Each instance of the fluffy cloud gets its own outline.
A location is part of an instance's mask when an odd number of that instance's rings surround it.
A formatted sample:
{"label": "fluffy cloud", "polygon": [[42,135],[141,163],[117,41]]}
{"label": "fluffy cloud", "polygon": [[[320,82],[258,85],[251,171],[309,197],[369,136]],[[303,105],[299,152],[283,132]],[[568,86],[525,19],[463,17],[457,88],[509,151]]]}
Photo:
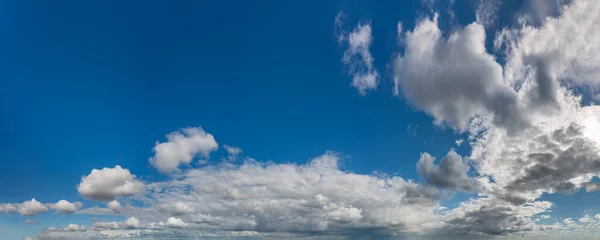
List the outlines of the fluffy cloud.
{"label": "fluffy cloud", "polygon": [[435,186],[445,188],[449,188],[467,191],[473,191],[477,189],[476,182],[467,175],[469,167],[463,160],[464,159],[453,150],[451,150],[440,162],[439,166],[434,165],[435,158],[427,153],[423,153],[417,164],[417,168],[420,175],[429,183]]}
{"label": "fluffy cloud", "polygon": [[287,164],[267,164],[249,160],[240,165],[226,163],[189,170],[177,178],[166,182],[148,184],[148,195],[139,200],[153,203],[151,208],[158,212],[148,214],[135,210],[123,209],[122,214],[131,214],[141,218],[151,218],[158,227],[161,220],[174,214],[191,228],[205,229],[216,228],[226,230],[239,230],[265,232],[277,231],[284,232],[320,232],[328,230],[342,232],[360,228],[390,229],[402,226],[403,231],[413,232],[426,228],[437,218],[435,212],[441,209],[438,203],[438,193],[434,190],[397,177],[353,174],[342,171],[339,167],[339,157],[333,153],[327,153],[303,165]]}
{"label": "fluffy cloud", "polygon": [[177,228],[183,228],[188,226],[188,224],[181,220],[181,219],[173,217],[169,217],[166,224],[168,227]]}
{"label": "fluffy cloud", "polygon": [[131,217],[127,219],[123,222],[123,225],[127,228],[138,228],[140,226],[140,222],[137,218],[133,217]]}
{"label": "fluffy cloud", "polygon": [[168,142],[156,143],[154,150],[155,155],[148,160],[160,173],[170,173],[178,169],[178,166],[182,164],[189,164],[195,156],[200,155],[208,157],[210,153],[219,147],[212,134],[206,133],[203,129],[198,127],[199,128],[186,128],[181,130],[181,132],[173,132],[167,135]]}
{"label": "fluffy cloud", "polygon": [[116,212],[119,212],[121,208],[121,203],[116,200],[112,200],[114,201],[111,201],[106,204],[107,208],[112,210]]}
{"label": "fluffy cloud", "polygon": [[114,221],[110,222],[102,222],[98,221],[100,222],[95,222],[92,227],[95,230],[112,229],[118,229],[120,224]]}
{"label": "fluffy cloud", "polygon": [[84,226],[80,226],[76,224],[70,224],[66,226],[68,227],[51,227],[45,230],[48,232],[83,232],[87,231],[87,228]]}
{"label": "fluffy cloud", "polygon": [[30,216],[31,215],[35,215],[48,212],[48,207],[47,207],[43,204],[39,202],[34,198],[33,197],[30,201],[26,201],[21,204],[18,209],[18,212],[22,215]]}
{"label": "fluffy cloud", "polygon": [[168,212],[173,215],[176,216],[194,213],[194,208],[191,204],[182,202],[180,201],[175,201],[177,202],[168,203],[164,203],[160,205],[161,210]]}
{"label": "fluffy cloud", "polygon": [[418,23],[414,30],[406,33],[404,37],[405,47],[404,54],[398,56],[394,64],[394,71],[395,93],[400,93],[413,105],[434,117],[436,124],[441,125],[445,123],[462,132],[466,130],[471,118],[482,115],[491,115],[496,124],[513,129],[527,125],[527,120],[518,101],[516,92],[504,83],[502,75],[502,66],[495,61],[493,56],[487,53],[485,47],[485,31],[479,23],[473,23],[451,34],[448,39],[444,39],[441,31],[438,27],[437,16],[432,19],[426,19]]}
{"label": "fluffy cloud", "polygon": [[17,212],[17,206],[14,204],[0,204],[0,213],[13,213]]}
{"label": "fluffy cloud", "polygon": [[[352,86],[358,89],[359,93],[365,95],[367,91],[376,89],[379,83],[379,75],[373,64],[374,59],[369,50],[373,40],[370,24],[360,24],[349,33],[340,30],[338,38],[339,42],[347,42],[348,48],[344,53],[342,60],[349,73],[352,77]],[[341,12],[336,18],[336,29],[342,29]]]}
{"label": "fluffy cloud", "polygon": [[78,192],[84,197],[89,199],[101,201],[108,201],[113,200],[117,197],[125,197],[134,195],[140,192],[144,189],[144,184],[136,179],[136,176],[131,174],[129,170],[118,165],[113,168],[93,169],[89,175],[83,177],[77,188]]}
{"label": "fluffy cloud", "polygon": [[28,219],[24,221],[25,223],[30,224],[36,224],[36,222],[30,219]]}
{"label": "fluffy cloud", "polygon": [[[505,47],[507,51],[507,60],[505,73],[507,81],[515,86],[523,84],[529,78],[533,76],[536,80],[531,84],[539,86],[530,92],[534,95],[544,95],[544,90],[552,90],[551,86],[556,86],[559,80],[572,85],[588,87],[592,94],[597,93],[600,88],[600,80],[597,76],[600,71],[600,46],[595,43],[600,42],[600,30],[596,27],[600,19],[600,2],[594,1],[578,0],[571,3],[562,8],[561,16],[554,18],[547,18],[541,27],[526,25],[517,29],[504,29],[496,41],[496,48]],[[548,1],[542,1],[541,5],[548,5]]]}
{"label": "fluffy cloud", "polygon": [[54,204],[51,204],[50,208],[54,209],[59,213],[73,213],[78,209],[82,207],[82,203],[80,202],[71,203],[65,200],[61,200]]}

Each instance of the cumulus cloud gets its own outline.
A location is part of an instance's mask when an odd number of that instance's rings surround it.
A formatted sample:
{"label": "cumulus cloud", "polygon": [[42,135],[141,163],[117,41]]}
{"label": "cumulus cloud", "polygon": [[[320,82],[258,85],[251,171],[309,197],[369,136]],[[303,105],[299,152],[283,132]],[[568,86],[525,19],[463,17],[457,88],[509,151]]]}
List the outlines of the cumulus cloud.
{"label": "cumulus cloud", "polygon": [[194,213],[194,208],[191,204],[180,201],[175,201],[177,202],[165,203],[161,204],[160,208],[164,211],[168,212],[173,215],[176,216]]}
{"label": "cumulus cloud", "polygon": [[121,208],[121,204],[117,200],[113,200],[109,202],[106,205],[107,208],[112,210],[116,212],[119,212]]}
{"label": "cumulus cloud", "polygon": [[[536,95],[543,95],[544,90],[551,91],[550,86],[555,87],[559,81],[576,86],[587,87],[593,93],[598,92],[600,85],[600,80],[597,76],[600,71],[600,46],[596,43],[600,41],[600,31],[597,27],[597,22],[600,21],[600,17],[597,13],[600,9],[600,2],[594,1],[578,0],[558,9],[562,9],[561,15],[555,18],[546,18],[542,26],[525,25],[517,29],[504,29],[497,39],[495,44],[497,48],[505,47],[506,51],[506,80],[516,86],[524,83],[532,75],[536,80],[531,84],[539,86],[530,92]],[[546,5],[550,6],[549,1],[537,1],[541,5]]]}
{"label": "cumulus cloud", "polygon": [[405,49],[403,54],[398,56],[394,64],[394,74],[395,90],[397,94],[401,93],[410,103],[434,117],[436,124],[441,125],[445,123],[462,132],[466,130],[470,120],[477,116],[484,115],[491,115],[496,124],[512,129],[527,125],[527,120],[524,113],[519,105],[516,92],[504,83],[502,76],[502,66],[495,61],[493,56],[487,53],[485,47],[485,31],[479,23],[473,23],[453,33],[446,40],[443,36],[435,15],[434,19],[425,19],[418,23],[413,32],[406,32],[404,36]]}
{"label": "cumulus cloud", "polygon": [[417,168],[420,175],[427,182],[435,186],[443,188],[448,188],[467,191],[474,191],[477,187],[476,182],[467,175],[470,167],[465,162],[461,156],[457,154],[454,150],[450,150],[446,156],[440,161],[439,165],[434,165],[435,158],[428,153],[423,153],[417,164]]}
{"label": "cumulus cloud", "polygon": [[95,230],[114,229],[118,229],[120,224],[114,221],[110,222],[105,222],[97,221],[99,222],[95,222],[92,227]]}
{"label": "cumulus cloud", "polygon": [[113,200],[117,197],[125,197],[134,195],[144,190],[144,184],[140,181],[136,179],[136,176],[131,174],[129,170],[118,165],[113,168],[93,169],[89,175],[83,177],[80,183],[77,187],[78,192],[84,197],[89,199],[101,201],[109,201]]}
{"label": "cumulus cloud", "polygon": [[127,228],[138,228],[140,226],[140,222],[137,218],[133,217],[131,217],[127,219],[123,222],[123,225]]}
{"label": "cumulus cloud", "polygon": [[56,203],[51,205],[50,208],[55,209],[57,213],[73,213],[78,209],[82,207],[82,203],[80,202],[78,202],[72,203],[65,200],[61,200]]}
{"label": "cumulus cloud", "polygon": [[167,174],[172,172],[178,169],[179,165],[184,164],[189,164],[195,156],[200,155],[208,158],[210,153],[218,148],[218,144],[213,136],[202,129],[201,127],[196,128],[185,128],[180,131],[174,132],[167,135],[167,142],[157,142],[153,150],[155,155],[148,160],[159,172]]}
{"label": "cumulus cloud", "polygon": [[[360,24],[349,33],[344,32],[346,31],[337,30],[339,34],[338,39],[339,42],[347,43],[347,49],[344,53],[342,61],[347,69],[348,74],[352,76],[352,86],[358,89],[359,93],[363,95],[367,93],[368,91],[376,89],[379,83],[379,75],[373,64],[374,59],[369,50],[370,47],[373,41],[371,25],[369,24]],[[341,13],[336,16],[336,29],[342,29],[343,23]]]}
{"label": "cumulus cloud", "polygon": [[36,224],[36,222],[30,219],[28,219],[24,221],[25,223],[30,224]]}
{"label": "cumulus cloud", "polygon": [[173,217],[169,217],[166,224],[168,227],[177,228],[183,228],[189,226],[185,222],[178,218]]}
{"label": "cumulus cloud", "polygon": [[30,201],[26,201],[21,204],[18,209],[18,212],[22,215],[28,216],[35,215],[48,212],[48,207],[47,207],[43,204],[39,202],[34,198],[33,197]]}
{"label": "cumulus cloud", "polygon": [[122,214],[132,214],[137,217],[150,217],[158,227],[162,217],[176,216],[191,227],[202,229],[211,228],[265,232],[320,232],[328,230],[342,232],[358,228],[373,228],[382,229],[399,227],[410,232],[426,228],[436,217],[435,212],[441,209],[438,202],[438,193],[433,189],[396,177],[347,173],[339,168],[339,157],[334,153],[329,152],[303,165],[289,164],[270,164],[249,160],[240,165],[224,164],[188,170],[176,179],[164,182],[148,184],[148,194],[143,199],[152,204],[152,209],[159,211],[151,214],[141,214],[137,211],[123,210]]}
{"label": "cumulus cloud", "polygon": [[489,0],[480,0],[479,3],[476,13],[476,21],[487,28],[489,28],[493,26],[496,22],[497,18],[497,12],[499,8],[502,3],[501,1]]}

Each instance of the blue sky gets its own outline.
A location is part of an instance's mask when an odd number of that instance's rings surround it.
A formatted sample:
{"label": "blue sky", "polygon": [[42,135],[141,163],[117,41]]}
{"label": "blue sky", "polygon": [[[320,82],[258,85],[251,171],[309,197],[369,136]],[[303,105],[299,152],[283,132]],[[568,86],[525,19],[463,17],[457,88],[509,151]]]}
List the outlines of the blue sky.
{"label": "blue sky", "polygon": [[[139,229],[171,227],[187,231],[205,231],[201,225],[192,227],[192,215],[230,216],[241,209],[193,211],[182,215],[163,203],[177,200],[192,206],[208,195],[204,192],[191,200],[182,195],[162,197],[145,192],[156,183],[175,188],[174,179],[190,180],[200,173],[208,180],[219,180],[218,173],[240,174],[251,157],[269,172],[268,166],[297,166],[302,173],[315,170],[318,157],[339,159],[333,170],[337,175],[353,174],[391,181],[394,175],[418,185],[419,191],[435,191],[446,197],[431,199],[431,219],[440,225],[399,234],[429,233],[439,228],[457,230],[455,213],[489,200],[498,206],[507,193],[527,200],[525,205],[510,205],[513,214],[530,220],[531,227],[553,226],[552,233],[579,229],[562,221],[600,213],[594,200],[599,192],[586,192],[598,172],[576,170],[551,184],[527,175],[527,171],[512,174],[521,178],[507,178],[496,152],[511,153],[490,140],[528,144],[533,138],[526,129],[540,136],[565,129],[572,123],[584,126],[577,137],[592,142],[590,148],[576,150],[591,154],[587,159],[598,160],[597,134],[592,127],[600,113],[588,100],[580,103],[562,95],[576,90],[593,97],[599,83],[593,75],[599,68],[592,57],[598,47],[579,46],[565,35],[559,47],[544,44],[542,33],[532,37],[537,42],[518,39],[514,49],[493,47],[502,29],[517,31],[529,27],[544,30],[546,17],[555,17],[558,27],[563,14],[583,14],[574,8],[586,1],[560,2],[543,9],[534,1],[518,1],[496,6],[489,1],[467,1],[328,1],[205,2],[113,1],[82,2],[78,1],[2,1],[0,8],[0,74],[0,203],[19,205],[34,198],[49,207],[48,213],[34,214],[12,213],[0,214],[0,235],[10,239],[33,237],[50,227],[87,226],[90,233],[95,223],[117,221],[120,225],[131,216],[141,221]],[[127,170],[145,187],[130,194],[117,193],[104,200],[80,189],[93,169],[113,168],[118,165]],[[376,210],[358,206],[365,201],[345,199],[321,193],[339,208],[328,213],[327,228],[307,231],[317,235],[329,231],[355,233],[367,218],[373,223]],[[418,25],[428,21],[438,28],[443,43],[455,33],[463,39],[477,39],[477,26],[484,30],[484,53],[461,52],[460,44],[434,47],[436,57],[448,60],[439,62],[412,55],[424,40],[417,33]],[[518,59],[527,55],[549,59],[551,84],[557,87],[550,100],[535,97],[541,81],[526,74],[509,76],[508,71],[529,73]],[[506,98],[490,98],[468,90],[480,83],[490,96],[502,89],[514,94],[519,111],[498,107]],[[360,26],[370,27],[366,50],[373,61],[369,68],[363,50],[352,46],[352,33],[360,33]],[[377,85],[363,93],[351,84],[355,75],[376,72]],[[213,135],[218,147],[211,148],[192,141],[185,128],[199,129],[199,140]],[[62,199],[83,204],[70,214],[55,213],[55,203]],[[531,125],[515,130],[526,135],[510,135],[515,124],[498,121],[522,116]],[[133,208],[155,209],[163,220],[130,214]],[[553,49],[589,50],[579,58],[565,53],[552,60]],[[153,161],[180,161],[176,171],[165,173]],[[440,160],[453,148],[460,160],[445,168]],[[557,153],[556,168],[584,158],[569,158]],[[111,212],[104,205],[112,199],[120,202],[124,210]],[[513,233],[505,226],[469,234]],[[478,54],[490,56],[492,65],[476,66]],[[165,136],[174,133],[184,134],[185,147]],[[168,216],[187,222],[184,228],[169,226]],[[163,155],[157,146],[169,142],[177,149]],[[553,204],[531,211],[522,206],[542,202]],[[425,151],[436,158],[431,169],[426,167]],[[535,165],[533,161],[526,165],[506,165],[507,169],[527,169]],[[560,112],[535,112],[556,103]],[[240,156],[226,152],[225,145],[241,148]],[[259,234],[267,231],[258,226],[239,229]],[[481,126],[467,125],[462,120],[482,119]],[[279,212],[261,217],[298,215],[303,213]],[[570,194],[558,193],[564,184],[573,185]],[[534,55],[527,44],[541,46]],[[534,221],[542,215],[552,215],[552,219]],[[498,65],[500,80],[494,86],[495,75]],[[543,150],[519,149],[527,154]],[[463,68],[451,63],[475,64]],[[415,223],[410,220],[398,220],[408,226]],[[487,8],[493,17],[482,17]],[[93,212],[94,205],[107,211]],[[583,42],[594,42],[593,34]],[[572,12],[560,8],[574,6]],[[584,26],[578,34],[591,30]],[[454,72],[435,74],[446,69]],[[474,33],[467,31],[475,23]],[[369,226],[389,229],[386,225]],[[29,218],[37,224],[24,223]],[[231,229],[217,227],[218,232]],[[186,187],[200,187],[191,183]]]}

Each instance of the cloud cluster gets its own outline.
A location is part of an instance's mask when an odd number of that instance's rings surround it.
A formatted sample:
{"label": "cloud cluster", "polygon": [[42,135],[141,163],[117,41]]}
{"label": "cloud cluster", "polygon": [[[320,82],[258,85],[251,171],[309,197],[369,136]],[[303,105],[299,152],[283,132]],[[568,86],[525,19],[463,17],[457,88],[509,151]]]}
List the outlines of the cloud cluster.
{"label": "cloud cluster", "polygon": [[[600,2],[579,0],[561,8],[561,14],[554,18],[547,18],[538,25],[530,25],[526,22],[514,29],[505,29],[498,34],[493,51],[505,57],[502,62],[486,50],[486,32],[483,25],[493,24],[497,5],[480,7],[476,22],[447,34],[440,29],[437,17],[419,19],[413,30],[405,31],[398,25],[402,53],[397,54],[392,65],[395,93],[405,98],[409,104],[431,116],[437,125],[450,127],[460,133],[468,133],[464,140],[471,148],[471,155],[462,157],[452,149],[436,163],[436,158],[424,152],[416,164],[416,171],[425,183],[419,184],[401,177],[378,174],[356,174],[340,168],[340,156],[330,151],[303,164],[261,162],[251,159],[240,162],[229,161],[195,168],[179,169],[199,156],[206,158],[219,147],[213,136],[200,128],[187,128],[168,134],[166,142],[157,142],[149,161],[159,172],[170,175],[163,181],[143,183],[122,167],[95,169],[82,179],[77,188],[83,198],[106,202],[106,208],[98,207],[78,210],[82,205],[62,200],[53,204],[43,204],[33,199],[20,204],[0,204],[0,212],[30,215],[46,212],[51,208],[64,213],[126,216],[122,221],[95,222],[90,230],[77,226],[49,229],[39,236],[53,237],[84,236],[89,238],[126,237],[150,238],[233,237],[260,237],[289,238],[301,236],[346,236],[371,238],[375,235],[404,237],[411,236],[451,239],[481,238],[498,235],[522,235],[600,226],[599,215],[563,219],[553,224],[547,224],[555,204],[539,199],[544,194],[569,194],[584,188],[588,191],[598,190],[598,184],[591,181],[600,175],[600,107],[584,104],[574,89],[584,87],[595,93],[599,87],[600,53],[597,23],[600,19]],[[338,40],[348,45],[342,60],[353,77],[353,85],[363,94],[378,87],[378,78],[369,49],[373,42],[371,24],[360,24],[349,33],[344,32],[337,15]],[[442,200],[456,191],[472,193],[471,198],[450,209],[442,205]],[[242,149],[225,145],[230,160],[236,159]],[[127,198],[127,204],[121,205],[116,198]]]}

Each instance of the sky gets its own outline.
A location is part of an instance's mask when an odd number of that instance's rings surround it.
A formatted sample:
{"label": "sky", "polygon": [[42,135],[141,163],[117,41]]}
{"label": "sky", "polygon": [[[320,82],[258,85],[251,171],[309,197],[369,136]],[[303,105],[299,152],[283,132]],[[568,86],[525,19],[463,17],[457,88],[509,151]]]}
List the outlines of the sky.
{"label": "sky", "polygon": [[477,239],[500,238],[550,239],[593,239],[600,234],[600,132],[600,43],[600,2],[591,0],[519,0],[301,1],[6,1],[0,4],[0,239],[359,239]]}

